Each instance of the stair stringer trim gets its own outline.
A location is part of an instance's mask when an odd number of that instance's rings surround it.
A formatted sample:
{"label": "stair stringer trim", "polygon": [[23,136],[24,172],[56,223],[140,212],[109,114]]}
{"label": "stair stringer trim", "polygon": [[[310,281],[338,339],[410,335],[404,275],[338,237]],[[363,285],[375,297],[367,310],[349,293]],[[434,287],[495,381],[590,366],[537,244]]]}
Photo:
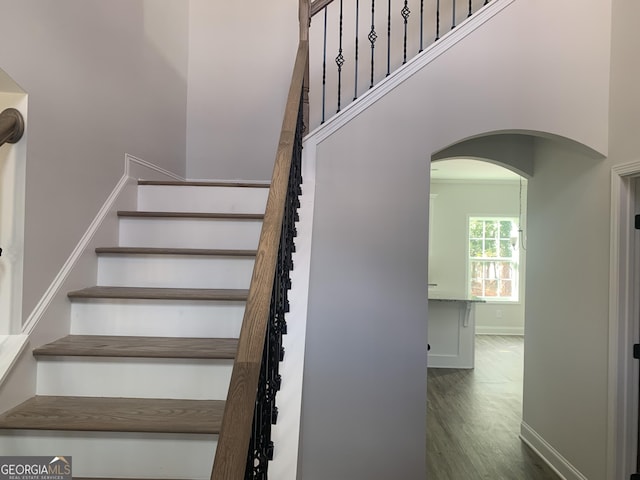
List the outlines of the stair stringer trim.
{"label": "stair stringer trim", "polygon": [[579,471],[551,445],[523,420],[521,427],[520,439],[530,448],[563,480],[587,480],[587,478]]}
{"label": "stair stringer trim", "polygon": [[396,70],[392,74],[381,81],[324,123],[310,132],[306,138],[315,138],[314,144],[320,143],[403,83],[476,30],[511,4],[517,0],[494,0],[461,23],[454,29]]}
{"label": "stair stringer trim", "polygon": [[120,209],[135,209],[137,201],[137,179],[142,178],[153,180],[174,180],[185,181],[182,177],[142,159],[125,153],[123,174],[62,267],[26,320],[19,334],[9,336],[0,343],[0,412],[8,409],[35,394],[35,386],[13,378],[10,374],[23,363],[26,369],[34,368],[35,363],[30,365],[31,355],[24,355],[27,346],[34,347],[68,334],[70,321],[70,305],[66,298],[67,291],[79,288],[96,281],[98,260],[93,250],[105,235],[117,233],[117,218],[116,211]]}
{"label": "stair stringer trim", "polygon": [[316,158],[316,145],[311,142],[305,142],[303,149],[302,168],[303,182],[302,186],[303,192],[300,200],[299,221],[296,225],[297,235],[295,240],[296,250],[293,257],[294,269],[291,275],[292,287],[289,294],[290,310],[286,315],[287,327],[287,334],[283,336],[285,355],[279,370],[283,380],[281,389],[275,397],[279,412],[278,419],[272,430],[272,439],[274,443],[274,457],[269,466],[269,475],[280,480],[296,480],[297,476],[302,408],[303,381],[308,307],[313,219],[315,194]]}
{"label": "stair stringer trim", "polygon": [[[120,207],[120,203],[129,191],[135,189],[137,180],[141,178],[150,179],[145,173],[150,174],[156,178],[159,174],[163,180],[167,177],[173,180],[184,181],[184,178],[146,161],[129,154],[125,154],[124,173],[100,209],[97,214],[45,293],[27,319],[21,333],[31,336],[56,296],[59,295],[72,270],[77,266],[81,258],[88,252],[93,256],[92,242],[110,214],[114,214]],[[125,202],[131,205],[131,200],[127,198]],[[62,293],[66,299],[66,288]],[[93,277],[88,283],[96,282]],[[95,261],[97,266],[97,257]]]}

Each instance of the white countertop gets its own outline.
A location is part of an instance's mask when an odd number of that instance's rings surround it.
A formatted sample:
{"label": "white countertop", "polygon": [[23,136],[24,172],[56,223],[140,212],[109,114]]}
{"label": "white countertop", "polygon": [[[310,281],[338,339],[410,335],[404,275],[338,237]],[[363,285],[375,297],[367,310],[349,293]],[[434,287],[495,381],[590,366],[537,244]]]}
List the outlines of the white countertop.
{"label": "white countertop", "polygon": [[465,302],[482,303],[486,303],[486,300],[473,298],[467,298],[448,296],[444,296],[429,294],[428,299],[434,301],[457,302]]}

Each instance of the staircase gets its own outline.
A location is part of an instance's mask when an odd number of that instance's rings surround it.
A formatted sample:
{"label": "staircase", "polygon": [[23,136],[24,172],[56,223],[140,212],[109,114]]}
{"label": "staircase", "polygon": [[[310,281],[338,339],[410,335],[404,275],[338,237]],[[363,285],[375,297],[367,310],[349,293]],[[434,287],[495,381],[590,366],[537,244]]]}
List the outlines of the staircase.
{"label": "staircase", "polygon": [[37,366],[36,396],[0,416],[0,451],[2,455],[72,455],[74,478],[209,479],[215,450],[262,221],[268,190],[267,185],[246,183],[164,182],[140,181],[138,188],[138,210],[119,212],[119,245],[96,249],[98,268],[96,285],[67,294],[72,304],[70,335],[34,349]]}

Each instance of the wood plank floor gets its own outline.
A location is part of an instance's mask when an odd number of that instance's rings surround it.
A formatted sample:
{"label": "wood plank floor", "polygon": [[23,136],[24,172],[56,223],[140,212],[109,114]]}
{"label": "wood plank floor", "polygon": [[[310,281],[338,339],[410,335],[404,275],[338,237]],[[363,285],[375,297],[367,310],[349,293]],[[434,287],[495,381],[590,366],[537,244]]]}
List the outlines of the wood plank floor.
{"label": "wood plank floor", "polygon": [[522,403],[523,337],[491,336],[477,336],[476,341],[476,368],[472,370],[446,369],[428,369],[427,441],[427,468],[429,480],[491,479],[496,480],[558,480],[558,476],[524,444],[519,439]]}

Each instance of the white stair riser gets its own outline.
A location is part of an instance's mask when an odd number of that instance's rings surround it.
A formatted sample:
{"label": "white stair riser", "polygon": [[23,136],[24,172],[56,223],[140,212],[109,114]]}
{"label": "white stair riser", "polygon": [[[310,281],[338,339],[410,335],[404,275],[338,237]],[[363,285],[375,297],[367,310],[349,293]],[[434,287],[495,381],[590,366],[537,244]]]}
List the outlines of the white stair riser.
{"label": "white stair riser", "polygon": [[119,335],[150,336],[203,337],[238,338],[240,330],[246,302],[179,301],[151,300],[102,299],[80,300],[76,299],[72,302],[71,313],[71,333],[81,335]]}
{"label": "white stair riser", "polygon": [[226,400],[233,360],[203,360],[127,358],[75,357],[40,357],[38,361],[37,382],[37,395],[153,398],[178,398],[198,400]]}
{"label": "white stair riser", "polygon": [[98,286],[124,286],[178,288],[249,289],[254,262],[254,257],[222,257],[179,255],[109,255],[100,255],[98,263]]}
{"label": "white stair riser", "polygon": [[120,218],[119,227],[119,245],[123,247],[199,248],[216,249],[256,249],[262,224],[261,220],[188,219],[180,218],[126,218]]}
{"label": "white stair riser", "polygon": [[145,211],[197,212],[238,213],[264,213],[269,189],[256,187],[213,187],[141,185],[138,189],[138,210]]}
{"label": "white stair riser", "polygon": [[166,434],[94,432],[59,432],[15,430],[0,432],[0,453],[9,456],[41,456],[45,455],[72,456],[73,477],[163,479],[183,479],[206,480],[210,478],[218,435]]}

